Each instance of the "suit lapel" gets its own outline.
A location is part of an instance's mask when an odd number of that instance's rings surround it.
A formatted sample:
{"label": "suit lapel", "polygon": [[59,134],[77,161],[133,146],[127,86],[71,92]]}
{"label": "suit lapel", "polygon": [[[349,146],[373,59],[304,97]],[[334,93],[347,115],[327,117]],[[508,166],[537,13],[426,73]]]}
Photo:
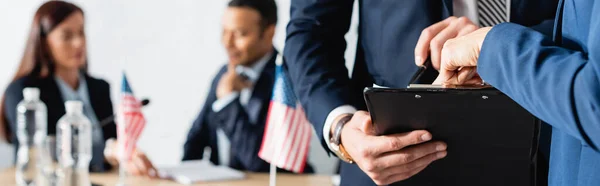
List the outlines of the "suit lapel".
{"label": "suit lapel", "polygon": [[246,107],[246,112],[247,110],[249,120],[253,123],[257,123],[260,121],[263,109],[269,109],[264,107],[264,105],[268,105],[270,101],[273,86],[274,82],[275,66],[275,62],[277,55],[277,51],[275,51],[270,59],[262,71],[259,79],[256,83],[253,90],[251,97]]}
{"label": "suit lapel", "polygon": [[53,76],[42,78],[42,82],[40,86],[41,92],[42,90],[41,96],[41,100],[46,104],[48,113],[48,134],[56,134],[56,125],[59,119],[66,113],[64,105],[64,99],[61,94],[56,81],[55,81]]}
{"label": "suit lapel", "polygon": [[98,112],[100,111],[99,106],[100,105],[102,105],[98,102],[102,100],[98,99],[101,96],[97,94],[103,90],[99,90],[96,88],[100,87],[94,83],[97,83],[87,75],[85,75],[85,79],[87,84],[88,91],[87,89],[88,94],[88,98],[89,98],[92,109],[93,109],[96,116],[99,121],[104,118],[99,118],[103,116]]}
{"label": "suit lapel", "polygon": [[453,4],[452,0],[443,0],[444,6],[443,16],[446,17],[454,16],[453,15]]}

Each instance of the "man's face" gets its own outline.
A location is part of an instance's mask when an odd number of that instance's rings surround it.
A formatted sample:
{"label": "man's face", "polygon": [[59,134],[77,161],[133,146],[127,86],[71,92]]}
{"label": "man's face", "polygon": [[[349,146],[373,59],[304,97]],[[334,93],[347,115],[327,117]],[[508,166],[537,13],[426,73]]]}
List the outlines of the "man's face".
{"label": "man's face", "polygon": [[222,43],[226,50],[229,58],[229,63],[236,65],[242,65],[249,66],[268,53],[272,46],[272,40],[274,29],[272,25],[262,30],[260,23],[261,19],[259,12],[253,9],[244,7],[228,7],[223,17],[222,22],[223,31],[222,32]]}

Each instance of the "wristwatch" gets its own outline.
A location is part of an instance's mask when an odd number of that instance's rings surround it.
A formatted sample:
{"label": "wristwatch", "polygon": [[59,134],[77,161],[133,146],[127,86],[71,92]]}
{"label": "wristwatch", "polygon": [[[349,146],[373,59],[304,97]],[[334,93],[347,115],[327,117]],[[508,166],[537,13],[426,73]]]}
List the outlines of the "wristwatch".
{"label": "wristwatch", "polygon": [[341,138],[342,128],[343,130],[344,125],[350,121],[353,115],[351,114],[349,115],[343,116],[337,123],[333,132],[330,139],[332,150],[341,160],[347,163],[353,164],[355,162],[354,161],[351,156],[347,153],[342,143]]}

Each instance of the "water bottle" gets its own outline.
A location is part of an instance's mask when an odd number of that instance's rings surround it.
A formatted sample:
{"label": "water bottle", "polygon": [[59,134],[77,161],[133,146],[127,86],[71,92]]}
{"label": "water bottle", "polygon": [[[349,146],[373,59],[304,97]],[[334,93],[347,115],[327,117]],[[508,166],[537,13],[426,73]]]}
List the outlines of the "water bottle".
{"label": "water bottle", "polygon": [[85,116],[83,113],[83,103],[79,101],[68,101],[65,103],[66,113],[57,123],[56,141],[59,167],[57,173],[58,184],[65,186],[90,186],[89,171],[88,167],[92,157],[92,126],[90,121]]}
{"label": "water bottle", "polygon": [[19,143],[17,154],[16,171],[15,176],[17,185],[22,186],[36,185],[39,186],[45,185],[41,162],[42,156],[41,152],[43,144],[47,134],[47,109],[44,103],[40,99],[40,92],[38,88],[24,88],[23,93],[24,99],[17,106],[17,128],[16,132]]}

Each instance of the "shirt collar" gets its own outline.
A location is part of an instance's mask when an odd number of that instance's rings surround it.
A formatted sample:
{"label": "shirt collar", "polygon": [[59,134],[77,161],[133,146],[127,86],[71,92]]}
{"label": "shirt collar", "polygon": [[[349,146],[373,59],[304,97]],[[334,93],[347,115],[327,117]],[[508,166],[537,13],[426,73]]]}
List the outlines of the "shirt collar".
{"label": "shirt collar", "polygon": [[243,70],[248,76],[250,80],[250,81],[255,82],[257,81],[265,67],[268,62],[269,62],[274,51],[272,50],[269,52],[252,65],[248,67],[244,66],[239,66],[235,68],[241,68],[238,70]]}
{"label": "shirt collar", "polygon": [[86,82],[83,74],[80,74],[78,83],[79,83],[77,90],[75,90],[70,86],[61,78],[55,75],[54,78],[58,85],[59,89],[62,94],[65,101],[70,100],[78,100],[82,101],[87,102],[87,82]]}

